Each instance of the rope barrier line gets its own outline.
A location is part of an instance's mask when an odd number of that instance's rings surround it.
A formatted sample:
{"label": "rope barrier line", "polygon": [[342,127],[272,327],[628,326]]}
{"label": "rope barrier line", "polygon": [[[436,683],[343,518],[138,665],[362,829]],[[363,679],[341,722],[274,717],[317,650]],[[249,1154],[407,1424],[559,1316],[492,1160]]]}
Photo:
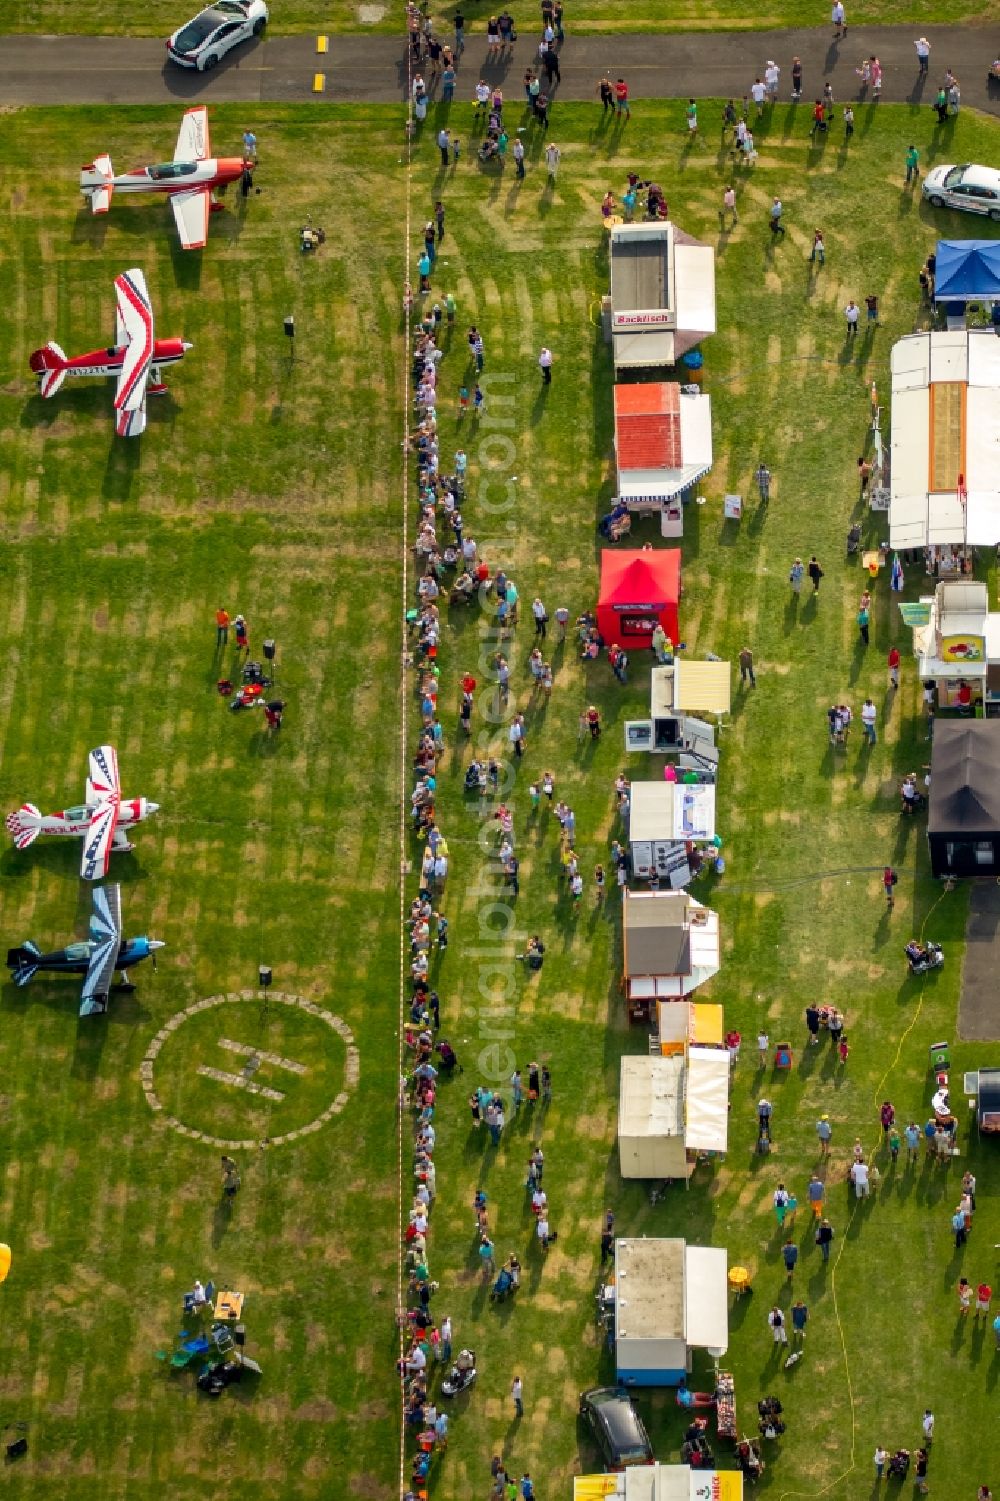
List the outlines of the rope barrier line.
{"label": "rope barrier line", "polygon": [[[404,39],[407,61],[407,98],[404,151],[403,282],[403,312],[399,370],[403,441],[401,445],[401,591],[399,661],[399,728],[398,745],[399,767],[398,809],[399,819],[399,988],[396,1098],[397,1136],[397,1226],[398,1242],[396,1310],[404,1310],[404,1244],[402,1228],[404,1211],[404,1163],[406,1119],[404,1095],[399,1082],[404,1073],[407,964],[405,935],[405,875],[407,859],[407,838],[405,800],[409,714],[406,613],[408,606],[409,574],[409,529],[408,525],[410,424],[408,390],[410,311],[406,290],[410,282],[410,242],[412,211],[413,74],[412,53],[407,32]],[[398,1316],[399,1406],[399,1496],[406,1490],[405,1425],[402,1418],[405,1401],[405,1374],[402,1367],[406,1333],[403,1319]]]}
{"label": "rope barrier line", "polygon": [[[856,1458],[857,1428],[856,1407],[846,1335],[840,1314],[836,1288],[836,1275],[840,1260],[846,1248],[847,1237],[860,1210],[861,1200],[856,1199],[831,1274],[831,1290],[835,1320],[841,1345],[851,1416],[850,1462],[847,1468],[831,1482],[817,1491],[788,1490],[781,1493],[777,1501],[785,1501],[791,1497],[819,1497],[826,1494],[851,1475],[857,1467]],[[923,985],[920,996],[914,1009],[910,1022],[900,1037],[895,1054],[878,1083],[874,1092],[873,1102],[875,1106],[883,1095],[886,1082],[899,1061],[904,1044],[919,1020],[923,1004]],[[928,921],[946,894],[943,890],[927,913],[920,930],[921,940],[925,933]],[[874,1158],[874,1151],[869,1155]]]}

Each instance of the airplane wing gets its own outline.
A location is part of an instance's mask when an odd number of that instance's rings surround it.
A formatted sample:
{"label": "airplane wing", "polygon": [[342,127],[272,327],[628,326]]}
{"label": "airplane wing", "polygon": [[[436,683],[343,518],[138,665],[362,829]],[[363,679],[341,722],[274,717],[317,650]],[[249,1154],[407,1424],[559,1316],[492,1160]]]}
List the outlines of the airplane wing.
{"label": "airplane wing", "polygon": [[89,770],[86,799],[89,806],[106,800],[110,797],[120,797],[120,781],[116,750],[113,746],[105,745],[93,749],[89,755]]}
{"label": "airplane wing", "polygon": [[154,349],[154,330],[152,310],[143,274],[140,269],[131,269],[115,279],[117,303],[117,326],[124,334],[125,351],[114,402],[116,413],[116,430],[119,436],[135,436],[146,428],[145,403],[146,387]]}
{"label": "airplane wing", "polygon": [[120,805],[117,796],[101,802],[94,808],[84,841],[81,863],[81,877],[86,880],[100,880],[108,873],[112,839],[117,825]]}
{"label": "airplane wing", "polygon": [[174,154],[174,161],[186,162],[206,160],[210,155],[210,141],[206,107],[202,106],[187,110],[183,117]]}
{"label": "airplane wing", "polygon": [[106,744],[92,750],[89,757],[89,771],[86,790],[86,801],[91,813],[90,825],[84,839],[81,867],[82,878],[90,880],[99,879],[108,873],[111,843],[118,820],[120,801],[120,783],[116,749]]}
{"label": "airplane wing", "polygon": [[94,909],[91,917],[90,934],[95,946],[81,992],[80,1015],[87,1015],[96,1010],[102,1009],[112,981],[121,944],[121,919],[120,888],[116,883],[95,890],[93,894]]}
{"label": "airplane wing", "polygon": [[206,247],[210,206],[210,190],[206,187],[192,189],[188,191],[171,194],[170,200],[183,249],[193,249]]}

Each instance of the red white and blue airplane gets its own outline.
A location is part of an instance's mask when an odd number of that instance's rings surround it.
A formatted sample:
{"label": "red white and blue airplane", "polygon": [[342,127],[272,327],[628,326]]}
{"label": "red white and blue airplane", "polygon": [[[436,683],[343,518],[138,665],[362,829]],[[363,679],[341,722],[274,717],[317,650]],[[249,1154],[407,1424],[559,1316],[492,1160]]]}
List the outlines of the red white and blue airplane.
{"label": "red white and blue airplane", "polygon": [[210,156],[209,130],[206,107],[188,109],[183,118],[172,163],[139,167],[116,177],[109,154],[102,154],[80,171],[80,188],[95,214],[108,213],[112,192],[165,194],[169,196],[182,246],[186,249],[200,249],[206,245],[210,209],[223,207],[214,200],[214,189],[240,179],[249,164],[242,158],[215,159]]}
{"label": "red white and blue airplane", "polygon": [[122,799],[116,751],[113,746],[105,745],[90,751],[85,803],[50,815],[42,815],[36,806],[28,802],[6,817],[6,826],[18,850],[26,849],[40,834],[82,837],[84,842],[80,874],[86,880],[99,880],[108,874],[111,851],[129,851],[133,848],[124,831],[159,811],[159,805],[143,798]]}
{"label": "red white and blue airplane", "polygon": [[130,269],[114,280],[117,301],[115,345],[70,358],[54,340],[31,354],[29,364],[38,379],[39,392],[44,397],[54,396],[66,378],[91,377],[117,379],[114,402],[117,436],[136,437],[146,428],[146,394],[164,394],[166,388],[161,379],[161,367],[179,362],[192,345],[180,338],[156,339],[151,305],[144,277],[140,269]]}

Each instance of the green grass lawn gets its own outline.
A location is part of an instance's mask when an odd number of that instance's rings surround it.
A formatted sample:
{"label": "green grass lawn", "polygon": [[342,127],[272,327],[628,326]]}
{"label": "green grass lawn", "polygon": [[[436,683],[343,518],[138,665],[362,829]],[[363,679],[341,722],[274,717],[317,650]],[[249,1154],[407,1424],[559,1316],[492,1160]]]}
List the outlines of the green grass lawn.
{"label": "green grass lawn", "polygon": [[[126,790],[163,804],[118,866],[128,928],[168,940],[155,976],[144,966],[106,1021],[77,1022],[73,986],[55,979],[3,990],[0,1228],[16,1259],[0,1297],[3,1418],[29,1423],[30,1455],[7,1481],[13,1497],[194,1495],[234,1478],[248,1496],[390,1495],[398,1482],[396,1355],[400,724],[399,635],[403,503],[399,302],[406,194],[396,111],[313,107],[261,113],[261,196],[214,218],[203,257],[177,253],[168,208],[117,202],[102,222],[77,212],[76,169],[85,136],[119,157],[154,159],[175,111],[23,111],[0,145],[7,204],[0,254],[9,315],[0,328],[4,602],[1,796],[56,808],[80,798],[90,746],[116,742]],[[458,1338],[478,1348],[481,1374],[433,1483],[441,1498],[484,1494],[491,1451],[556,1498],[595,1456],[575,1429],[575,1394],[612,1373],[592,1321],[600,1215],[613,1204],[621,1231],[719,1242],[756,1272],[756,1295],[734,1311],[730,1358],[743,1415],[766,1389],[785,1400],[790,1430],[764,1481],[767,1488],[857,1496],[876,1440],[915,1447],[925,1404],[939,1414],[931,1477],[942,1495],[968,1495],[984,1476],[969,1437],[989,1421],[998,1370],[987,1339],[955,1324],[954,1281],[995,1270],[997,1159],[963,1138],[981,1187],[974,1241],[959,1261],[947,1234],[956,1191],[943,1172],[887,1173],[877,1199],[856,1215],[841,1178],[855,1133],[874,1149],[880,1099],[923,1120],[929,1102],[927,1044],[954,1035],[964,895],[944,897],[928,877],[920,822],[899,822],[894,791],[899,774],[927,757],[912,666],[890,710],[883,663],[890,640],[907,645],[883,575],[867,654],[854,644],[859,568],[843,560],[873,377],[886,390],[890,342],[917,324],[916,270],[940,232],[990,232],[929,211],[899,187],[906,144],[929,140],[924,160],[991,159],[997,127],[968,113],[934,146],[925,116],[886,107],[860,112],[854,144],[809,149],[805,114],[781,106],[759,139],[759,166],[740,182],[740,228],[719,241],[716,211],[729,170],[707,105],[701,141],[688,143],[679,107],[644,106],[623,137],[604,133],[595,110],[566,106],[552,123],[564,160],[552,193],[533,138],[524,186],[477,169],[464,106],[448,121],[469,147],[459,172],[439,175],[432,129],[419,143],[410,180],[413,232],[442,196],[449,222],[433,285],[460,303],[441,374],[442,454],[462,441],[471,459],[466,525],[530,598],[580,611],[596,599],[595,521],[613,490],[610,359],[598,326],[607,268],[598,203],[631,167],[660,176],[682,228],[719,245],[719,333],[705,346],[717,461],[686,521],[682,634],[693,653],[755,647],[760,681],[724,730],[720,801],[727,874],[704,888],[725,922],[725,966],[710,992],[748,1041],[734,1087],[730,1157],[652,1209],[642,1186],[620,1183],[614,1139],[619,1056],[647,1045],[625,1027],[617,987],[617,898],[595,908],[589,874],[608,851],[622,721],[645,714],[648,669],[637,658],[626,690],[557,649],[552,703],[529,708],[529,755],[511,790],[522,860],[518,923],[549,943],[539,980],[516,974],[508,1023],[490,962],[480,812],[463,801],[457,678],[491,646],[473,612],[450,624],[442,648],[441,818],[452,848],[451,947],[437,971],[443,1018],[466,1072],[442,1090],[431,1264]],[[244,1186],[229,1216],[220,1204],[217,1149],[173,1132],[149,1111],[138,1078],[150,1042],[174,1013],[203,998],[252,986],[259,961],[274,966],[275,985],[343,1017],[360,1049],[360,1084],[334,1121],[293,1144],[240,1152]],[[178,1028],[156,1066],[165,1109],[193,1131],[277,1136],[343,1086],[343,1039],[236,1002]],[[31,396],[26,354],[51,336],[73,353],[110,337],[114,273],[144,267],[161,329],[194,342],[138,445],[112,441],[109,389],[68,386],[51,404]],[[784,1283],[769,1197],[779,1175],[803,1191],[821,1110],[836,1122],[831,1203],[839,1259],[824,1275],[800,1215],[801,1282],[812,1309],[807,1358],[786,1376],[776,1371],[763,1318]],[[248,1341],[265,1379],[208,1407],[156,1358],[180,1328],[180,1292],[207,1275],[245,1290]],[[212,616],[220,600],[278,639],[286,724],[276,744],[217,698]],[[87,921],[74,849],[44,844],[3,858],[5,936],[56,945]],[[556,1087],[549,1111],[513,1122],[497,1153],[471,1132],[465,1100],[504,1031],[516,1062],[549,1061]],[[229,1068],[223,1037],[305,1063],[271,1111],[208,1087],[199,1065]],[[549,765],[575,811],[588,893],[576,916],[560,892],[554,819],[527,820],[527,780]],[[471,1201],[486,1186],[499,1250],[518,1249],[526,1271],[518,1303],[490,1307],[475,1268]],[[872,691],[886,718],[877,750],[827,748],[825,706]],[[849,1068],[801,1052],[803,1005],[814,995],[847,1009]],[[450,401],[465,373],[464,330],[476,320],[487,342],[488,412],[460,434]],[[543,1140],[556,1245],[541,1264],[521,1183],[534,1137]],[[947,943],[945,972],[920,985],[905,978],[899,948],[915,930]],[[791,1074],[760,1079],[748,1054],[760,1022],[797,1048]],[[884,328],[846,348],[841,309],[873,288],[883,296]],[[789,606],[790,559],[815,551],[827,571],[819,601]],[[668,1393],[642,1400],[661,1457],[676,1455],[681,1428]],[[774,1099],[776,1154],[753,1159],[754,1102],[765,1087]],[[588,701],[601,705],[607,731],[596,749],[577,743],[577,714]],[[331,234],[315,261],[298,258],[295,229],[308,216]],[[776,479],[766,514],[750,498],[750,474],[763,453]],[[902,873],[895,915],[885,916],[876,871],[890,858]],[[789,235],[772,253],[766,206],[781,191]],[[525,1378],[527,1418],[512,1428],[507,1391],[515,1367]],[[552,391],[540,397],[535,359],[544,341],[558,357]],[[828,265],[814,277],[805,259],[816,223],[826,230]],[[512,654],[516,701],[527,699],[524,628]],[[742,524],[722,522],[721,497],[733,489],[748,497]],[[955,1046],[955,1070],[996,1059],[988,1048]],[[219,108],[214,139],[239,138],[240,113]],[[298,317],[297,362],[290,367],[280,325]],[[321,187],[301,165],[320,153],[328,168]],[[513,509],[491,510],[515,473]]]}
{"label": "green grass lawn", "polygon": [[[826,20],[829,9],[810,0],[771,0],[764,10],[750,12],[736,0],[675,0],[667,6],[660,0],[573,0],[565,6],[568,34],[763,29],[815,26]],[[186,17],[174,0],[154,0],[126,16],[113,0],[13,0],[3,25],[6,32],[24,32],[168,36]],[[345,32],[402,33],[405,7],[382,0],[288,0],[271,8],[271,26],[274,33]],[[943,24],[965,22],[990,23],[998,15],[995,0],[964,0],[920,6],[913,0],[888,0],[883,4],[860,0],[850,10],[851,24]],[[484,31],[487,18],[497,9],[485,0],[471,0],[462,7],[469,32]],[[522,28],[536,23],[537,5],[509,7]],[[432,13],[450,25],[454,5],[432,7]]]}

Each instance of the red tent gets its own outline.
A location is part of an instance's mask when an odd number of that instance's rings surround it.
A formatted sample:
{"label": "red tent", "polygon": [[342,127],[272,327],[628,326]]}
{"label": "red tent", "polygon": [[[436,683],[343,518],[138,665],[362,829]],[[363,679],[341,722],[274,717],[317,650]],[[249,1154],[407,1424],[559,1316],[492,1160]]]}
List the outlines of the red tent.
{"label": "red tent", "polygon": [[602,551],[600,592],[597,609],[597,627],[608,646],[615,641],[623,646],[648,646],[658,621],[675,645],[679,638],[678,605],[680,594],[680,549],[650,550],[629,550],[607,549]]}

